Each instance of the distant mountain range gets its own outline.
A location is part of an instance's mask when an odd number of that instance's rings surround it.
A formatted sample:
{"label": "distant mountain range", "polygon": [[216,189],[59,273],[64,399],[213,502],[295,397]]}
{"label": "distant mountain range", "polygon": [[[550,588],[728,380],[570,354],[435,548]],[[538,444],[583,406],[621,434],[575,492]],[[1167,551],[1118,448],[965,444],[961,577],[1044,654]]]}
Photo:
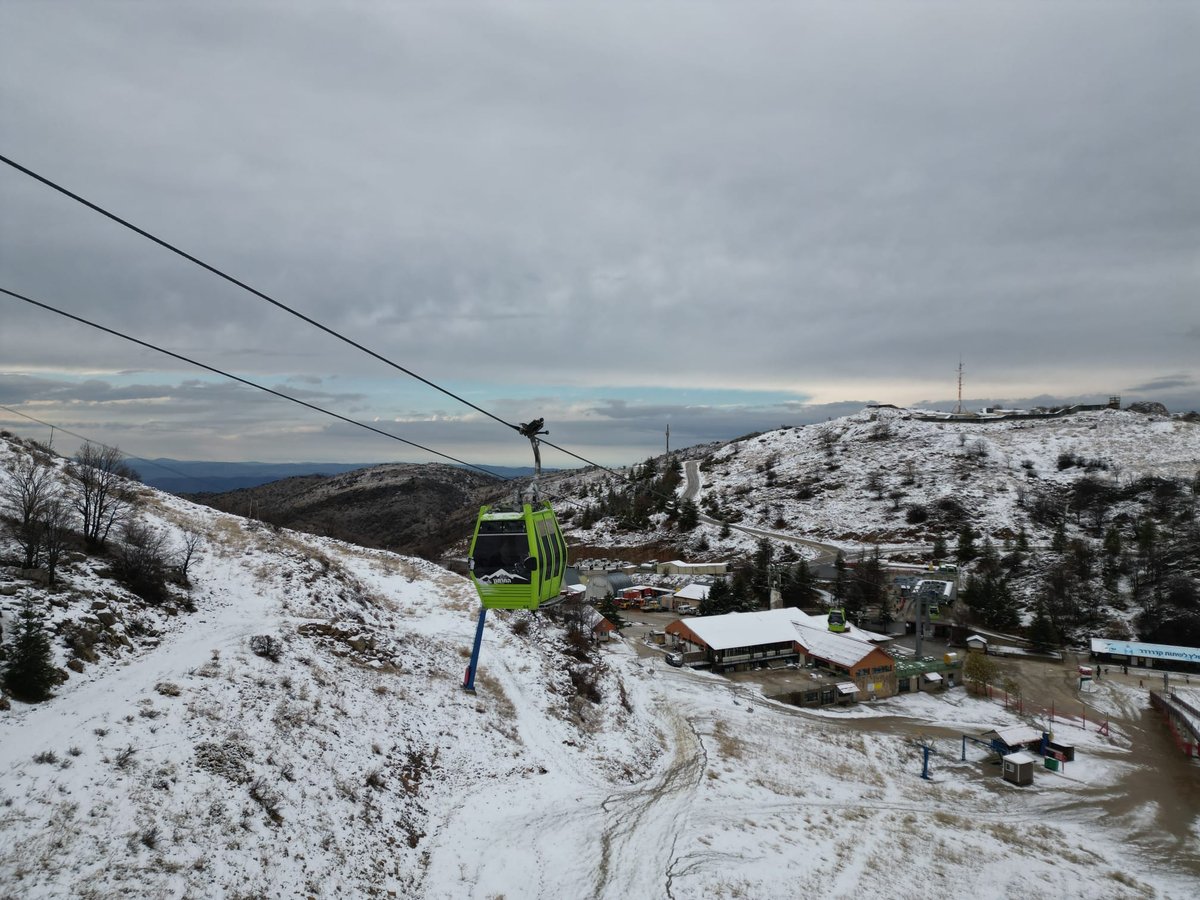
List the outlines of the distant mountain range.
{"label": "distant mountain range", "polygon": [[[321,463],[313,462],[289,463],[194,461],[159,458],[153,459],[129,458],[126,463],[136,471],[143,483],[155,488],[177,494],[221,493],[259,486],[286,478],[315,475],[333,475],[383,465],[379,463]],[[532,467],[484,466],[489,470],[504,478],[524,477],[532,474]]]}

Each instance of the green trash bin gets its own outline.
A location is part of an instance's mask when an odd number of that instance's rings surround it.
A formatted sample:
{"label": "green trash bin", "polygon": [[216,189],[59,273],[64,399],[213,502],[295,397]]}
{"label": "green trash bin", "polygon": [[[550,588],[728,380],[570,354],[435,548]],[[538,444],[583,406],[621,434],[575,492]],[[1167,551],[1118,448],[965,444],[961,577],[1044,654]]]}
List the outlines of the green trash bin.
{"label": "green trash bin", "polygon": [[1045,757],[1044,762],[1045,768],[1052,771],[1058,771],[1059,767],[1059,762],[1057,759],[1050,757]]}

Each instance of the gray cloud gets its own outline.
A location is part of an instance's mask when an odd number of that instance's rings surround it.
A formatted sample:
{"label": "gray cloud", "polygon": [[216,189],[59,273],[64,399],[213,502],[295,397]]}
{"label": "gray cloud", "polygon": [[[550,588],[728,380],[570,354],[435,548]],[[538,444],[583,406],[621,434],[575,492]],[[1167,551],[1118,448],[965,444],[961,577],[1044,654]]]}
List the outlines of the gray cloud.
{"label": "gray cloud", "polygon": [[[655,415],[699,436],[805,414],[789,408],[716,411],[704,403],[621,408],[609,386],[788,389],[825,403],[863,395],[900,403],[950,390],[960,352],[978,390],[992,395],[1075,394],[1129,383],[1185,402],[1193,388],[1156,379],[1195,375],[1195,307],[1200,209],[1200,125],[1184,85],[1200,81],[1199,16],[1187,5],[1065,5],[725,4],[383,4],[324,9],[320,6],[78,3],[10,5],[0,39],[0,105],[5,111],[6,153],[433,380],[493,385],[488,398],[594,390],[571,414],[582,439],[648,448]],[[0,172],[0,283],[241,375],[278,382],[393,376],[386,368],[6,169]],[[184,367],[1,298],[0,361],[14,374],[146,372],[141,391],[189,377]],[[355,414],[418,418],[447,402],[329,390]],[[621,439],[589,419],[647,427]]]}

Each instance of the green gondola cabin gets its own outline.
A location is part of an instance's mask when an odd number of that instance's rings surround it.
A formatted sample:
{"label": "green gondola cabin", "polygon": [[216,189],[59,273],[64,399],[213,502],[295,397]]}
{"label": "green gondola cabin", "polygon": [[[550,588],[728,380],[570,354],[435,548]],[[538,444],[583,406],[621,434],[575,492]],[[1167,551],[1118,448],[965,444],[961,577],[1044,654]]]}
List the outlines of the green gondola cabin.
{"label": "green gondola cabin", "polygon": [[537,609],[540,605],[559,596],[567,561],[567,548],[550,504],[544,503],[537,508],[525,503],[520,512],[493,511],[488,505],[481,508],[476,524],[469,552],[470,575],[485,609]]}

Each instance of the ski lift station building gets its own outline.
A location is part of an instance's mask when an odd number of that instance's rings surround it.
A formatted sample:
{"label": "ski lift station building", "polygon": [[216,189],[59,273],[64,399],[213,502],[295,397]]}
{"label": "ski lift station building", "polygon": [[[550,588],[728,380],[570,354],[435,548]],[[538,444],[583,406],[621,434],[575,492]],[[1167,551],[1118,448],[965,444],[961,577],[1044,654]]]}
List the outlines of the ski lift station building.
{"label": "ski lift station building", "polygon": [[794,607],[687,619],[670,623],[665,630],[690,661],[708,663],[714,671],[741,670],[759,667],[806,666],[827,670],[855,687],[860,697],[889,697],[897,693],[894,657],[879,645],[891,639],[851,626],[846,633],[829,632],[827,617],[807,615]]}
{"label": "ski lift station building", "polygon": [[1090,649],[1092,658],[1102,661],[1142,668],[1155,668],[1186,672],[1200,672],[1200,648],[1096,638],[1091,638]]}

